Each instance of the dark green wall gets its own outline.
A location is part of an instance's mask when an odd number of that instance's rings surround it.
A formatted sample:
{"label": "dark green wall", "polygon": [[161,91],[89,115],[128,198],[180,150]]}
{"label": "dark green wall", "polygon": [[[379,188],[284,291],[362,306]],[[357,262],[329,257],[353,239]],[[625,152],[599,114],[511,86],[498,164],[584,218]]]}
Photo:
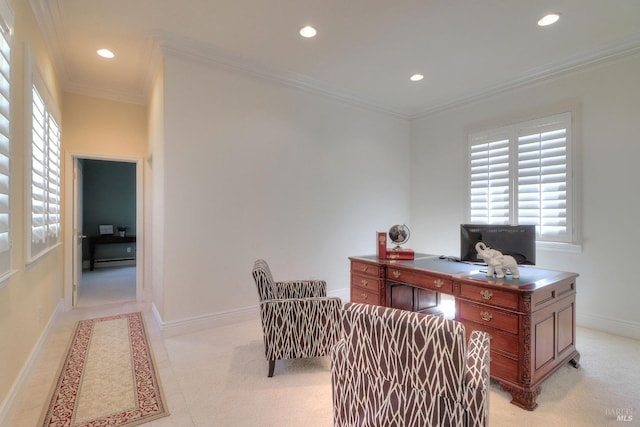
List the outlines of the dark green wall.
{"label": "dark green wall", "polygon": [[[115,235],[117,233],[117,226],[127,226],[126,235],[136,235],[136,163],[95,160],[84,159],[83,164],[83,233],[88,236],[94,236],[99,235],[99,225],[113,225]],[[107,258],[130,258],[135,256],[135,244],[99,245],[96,250],[96,259]],[[85,249],[85,258],[89,254]],[[127,247],[132,248],[127,253]]]}

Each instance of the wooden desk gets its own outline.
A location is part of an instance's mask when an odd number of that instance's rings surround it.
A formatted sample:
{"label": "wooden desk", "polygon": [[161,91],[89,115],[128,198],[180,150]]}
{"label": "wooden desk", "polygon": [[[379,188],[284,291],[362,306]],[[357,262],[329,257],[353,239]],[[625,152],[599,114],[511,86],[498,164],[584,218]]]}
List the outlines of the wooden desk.
{"label": "wooden desk", "polygon": [[536,400],[541,391],[541,384],[568,361],[578,368],[580,355],[576,348],[575,318],[576,274],[521,266],[519,280],[508,276],[503,279],[487,278],[480,266],[445,260],[432,256],[416,254],[416,259],[411,261],[381,260],[374,256],[351,257],[351,301],[428,312],[439,302],[440,294],[454,295],[456,302],[456,319],[464,324],[468,335],[474,330],[486,331],[491,337],[491,357],[490,374],[512,397],[511,403],[528,410],[534,410],[537,406]]}
{"label": "wooden desk", "polygon": [[95,266],[95,250],[97,245],[108,244],[136,243],[136,236],[125,236],[123,237],[115,235],[102,235],[100,236],[93,236],[89,237],[89,249],[90,267],[90,271],[93,271]]}

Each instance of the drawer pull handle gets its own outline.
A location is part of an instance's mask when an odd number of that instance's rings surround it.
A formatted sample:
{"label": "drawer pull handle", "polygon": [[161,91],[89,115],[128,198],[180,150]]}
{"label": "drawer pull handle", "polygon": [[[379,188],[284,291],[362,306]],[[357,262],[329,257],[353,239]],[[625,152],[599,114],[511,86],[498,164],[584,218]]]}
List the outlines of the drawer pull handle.
{"label": "drawer pull handle", "polygon": [[490,300],[493,296],[493,294],[491,291],[487,290],[481,290],[480,293],[482,297],[486,300]]}
{"label": "drawer pull handle", "polygon": [[364,300],[366,300],[368,297],[369,296],[365,293],[362,293],[361,295]]}
{"label": "drawer pull handle", "polygon": [[366,287],[367,285],[368,287],[368,281],[363,279],[361,281],[361,285]]}
{"label": "drawer pull handle", "polygon": [[485,321],[491,321],[493,316],[492,317],[491,313],[485,311],[481,311],[483,312],[480,312],[480,317]]}
{"label": "drawer pull handle", "polygon": [[401,275],[401,273],[399,271],[395,270],[392,273],[392,274],[396,279],[400,277]]}
{"label": "drawer pull handle", "polygon": [[364,265],[363,265],[361,269],[362,269],[363,272],[366,272],[368,270],[368,266]]}
{"label": "drawer pull handle", "polygon": [[444,282],[440,279],[435,279],[434,282],[435,287],[437,288],[441,288],[444,284]]}

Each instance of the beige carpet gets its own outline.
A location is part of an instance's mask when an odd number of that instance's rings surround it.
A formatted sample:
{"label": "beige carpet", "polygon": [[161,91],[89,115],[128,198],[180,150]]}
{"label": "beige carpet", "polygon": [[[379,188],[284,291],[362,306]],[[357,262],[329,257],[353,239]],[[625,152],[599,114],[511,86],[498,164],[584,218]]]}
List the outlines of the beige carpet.
{"label": "beige carpet", "polygon": [[136,266],[113,266],[111,267],[99,267],[92,271],[86,270],[82,271],[82,277],[78,291],[78,300],[76,308],[80,308],[100,306],[107,304],[123,303],[129,301],[135,301],[136,297]]}
{"label": "beige carpet", "polygon": [[[283,426],[332,427],[330,368],[329,358],[277,362],[274,377],[268,379],[259,319],[248,321],[181,336],[165,338],[165,345],[184,400],[175,402],[179,410],[190,414],[190,426]],[[539,407],[533,412],[523,410],[511,404],[509,395],[493,383],[490,395],[490,426],[605,426],[640,425],[640,342],[578,327],[577,343],[581,356],[581,369],[576,369],[567,365],[545,383],[538,401]],[[627,413],[627,421],[617,421],[616,414]]]}
{"label": "beige carpet", "polygon": [[75,330],[48,408],[43,415],[42,426],[132,426],[168,415],[153,360],[141,312],[136,312],[95,319],[79,321]]}

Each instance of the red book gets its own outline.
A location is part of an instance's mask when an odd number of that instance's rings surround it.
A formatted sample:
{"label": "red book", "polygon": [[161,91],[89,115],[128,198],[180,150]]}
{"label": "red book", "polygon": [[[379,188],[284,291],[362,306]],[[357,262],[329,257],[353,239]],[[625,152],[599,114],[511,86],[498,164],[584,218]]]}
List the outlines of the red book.
{"label": "red book", "polygon": [[387,255],[387,233],[385,232],[377,232],[377,254],[378,258],[382,259],[386,259]]}
{"label": "red book", "polygon": [[386,257],[387,259],[408,260],[415,260],[415,252],[411,249],[397,248],[393,248],[395,249],[388,250]]}

